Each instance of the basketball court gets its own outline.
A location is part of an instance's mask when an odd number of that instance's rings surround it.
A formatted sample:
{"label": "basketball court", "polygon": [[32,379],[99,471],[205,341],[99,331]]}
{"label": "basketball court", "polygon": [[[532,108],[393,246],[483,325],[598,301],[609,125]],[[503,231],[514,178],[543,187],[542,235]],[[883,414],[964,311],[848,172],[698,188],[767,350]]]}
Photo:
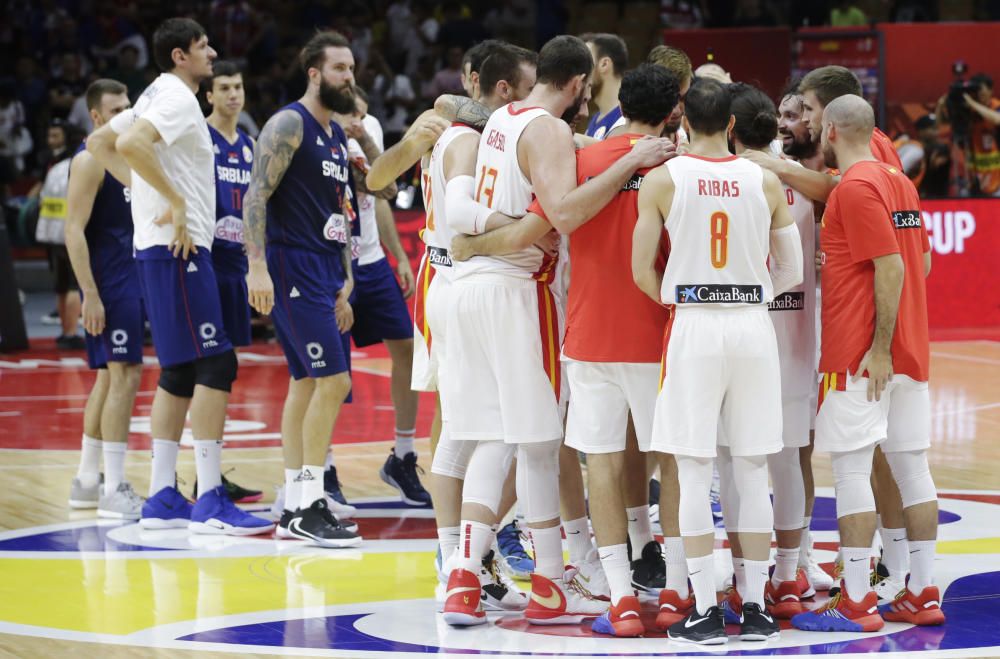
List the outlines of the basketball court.
{"label": "basketball court", "polygon": [[[79,357],[63,357],[54,351],[34,351],[0,359],[0,470],[4,486],[0,504],[0,650],[8,656],[262,656],[413,657],[435,653],[503,657],[645,656],[719,654],[844,656],[875,652],[888,656],[1000,656],[1000,630],[995,613],[1000,603],[1000,457],[996,439],[1000,431],[1000,344],[988,341],[952,341],[932,344],[932,469],[941,492],[941,539],[936,570],[948,623],[937,629],[889,623],[880,634],[813,634],[785,628],[780,639],[757,645],[735,641],[715,652],[673,643],[656,632],[635,640],[591,635],[589,625],[546,627],[528,626],[519,615],[491,617],[490,624],[474,629],[451,629],[435,614],[433,562],[436,536],[432,510],[406,508],[376,474],[391,445],[393,415],[389,392],[389,359],[381,347],[354,353],[354,403],[345,407],[334,434],[336,462],[347,499],[361,509],[357,519],[365,541],[359,549],[321,549],[270,537],[191,536],[186,530],[140,531],[138,524],[98,520],[94,511],[70,511],[65,501],[77,465],[83,406],[94,376]],[[240,354],[240,373],[229,410],[223,466],[239,484],[265,490],[265,501],[246,508],[265,516],[282,473],[278,430],[288,371],[276,345],[256,344]],[[156,380],[155,358],[149,356],[132,422],[126,475],[139,493],[146,493],[150,443],[148,415]],[[818,498],[813,523],[820,558],[828,569],[834,556],[836,524],[828,459],[816,456]],[[434,399],[422,397],[416,442],[423,466],[429,466],[428,432]],[[180,489],[189,495],[195,478],[192,453],[183,449],[179,462]],[[717,544],[717,572],[729,556],[721,539]],[[650,629],[656,601],[646,602]]]}

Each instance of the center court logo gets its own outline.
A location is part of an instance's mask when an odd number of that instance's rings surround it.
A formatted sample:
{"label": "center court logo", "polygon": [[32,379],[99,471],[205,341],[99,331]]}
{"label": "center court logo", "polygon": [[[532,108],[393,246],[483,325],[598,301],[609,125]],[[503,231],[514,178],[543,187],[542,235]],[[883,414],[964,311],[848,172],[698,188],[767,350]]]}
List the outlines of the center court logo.
{"label": "center court logo", "polygon": [[116,329],[111,332],[110,338],[113,345],[112,350],[113,354],[123,354],[127,353],[127,349],[126,344],[128,340],[128,333],[123,329]]}
{"label": "center court logo", "polygon": [[316,342],[311,342],[306,345],[306,352],[311,360],[311,368],[321,368],[326,366],[326,362],[322,359],[324,352],[322,345]]}
{"label": "center court logo", "polygon": [[677,304],[694,303],[731,303],[758,304],[762,303],[762,287],[758,285],[688,284],[676,286],[675,293]]}
{"label": "center court logo", "polygon": [[214,324],[207,322],[200,325],[199,329],[199,333],[203,341],[203,347],[208,348],[218,346],[218,342],[214,340],[217,333],[217,329]]}

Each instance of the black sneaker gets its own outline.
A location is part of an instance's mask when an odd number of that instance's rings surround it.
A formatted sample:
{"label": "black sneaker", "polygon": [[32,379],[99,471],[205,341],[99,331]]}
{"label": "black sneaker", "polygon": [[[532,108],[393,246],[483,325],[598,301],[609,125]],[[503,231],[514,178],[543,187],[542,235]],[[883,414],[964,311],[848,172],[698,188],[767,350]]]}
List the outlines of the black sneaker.
{"label": "black sneaker", "polygon": [[660,545],[655,540],[646,544],[639,559],[631,561],[631,576],[632,586],[641,592],[645,592],[662,590],[665,586],[666,568]]}
{"label": "black sneaker", "polygon": [[774,618],[757,604],[752,602],[745,602],[742,607],[740,639],[746,641],[763,641],[779,637],[779,626]]}
{"label": "black sneaker", "polygon": [[[221,481],[228,498],[234,503],[252,503],[260,501],[263,495],[262,491],[252,490],[243,487],[229,480],[222,474]],[[197,498],[198,491],[197,486],[197,479],[194,484],[193,496]]]}
{"label": "black sneaker", "polygon": [[288,528],[289,523],[295,514],[293,511],[283,508],[281,516],[275,529],[275,537],[283,539],[300,539],[291,533]]}
{"label": "black sneaker", "polygon": [[54,340],[59,350],[84,350],[86,346],[84,338],[78,335],[61,335]]}
{"label": "black sneaker", "polygon": [[316,500],[309,508],[299,510],[292,516],[287,525],[288,533],[294,537],[310,541],[318,546],[335,548],[354,547],[361,544],[362,538],[342,525],[330,511],[325,499],[321,498]]}
{"label": "black sneaker", "polygon": [[402,501],[408,505],[418,507],[431,507],[432,503],[431,496],[422,485],[417,472],[423,473],[423,469],[418,466],[416,453],[409,453],[401,459],[396,456],[393,448],[386,461],[380,470],[379,475],[382,480],[399,491]]}
{"label": "black sneaker", "polygon": [[728,642],[722,610],[717,606],[713,606],[703,615],[698,613],[696,608],[685,618],[669,627],[668,632],[668,639],[678,641],[706,645],[724,644]]}
{"label": "black sneaker", "polygon": [[341,486],[338,480],[336,466],[332,466],[324,471],[324,489],[327,495],[335,501],[343,505],[349,505],[341,490]]}

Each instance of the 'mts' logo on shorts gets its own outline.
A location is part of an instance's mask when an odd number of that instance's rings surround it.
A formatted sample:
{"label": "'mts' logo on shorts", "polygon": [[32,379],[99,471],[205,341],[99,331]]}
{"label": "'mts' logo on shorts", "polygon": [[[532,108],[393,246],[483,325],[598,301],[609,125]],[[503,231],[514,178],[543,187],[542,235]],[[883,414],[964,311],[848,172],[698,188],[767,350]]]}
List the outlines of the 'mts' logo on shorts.
{"label": "'mts' logo on shorts", "polygon": [[110,339],[113,346],[112,349],[113,354],[127,354],[128,350],[127,346],[128,338],[127,332],[123,329],[114,329],[110,335]]}
{"label": "'mts' logo on shorts", "polygon": [[893,223],[896,229],[901,229],[920,228],[922,225],[921,212],[918,210],[907,210],[903,211],[894,211],[892,214]]}
{"label": "'mts' logo on shorts", "polygon": [[202,344],[203,348],[209,348],[216,347],[220,344],[214,339],[217,333],[217,329],[214,324],[206,322],[200,325],[199,329],[199,333],[202,339]]}
{"label": "'mts' logo on shorts", "polygon": [[690,284],[692,285],[677,285],[675,293],[676,300],[678,304],[696,303],[729,303],[762,304],[762,287],[758,285]]}
{"label": "'mts' logo on shorts", "polygon": [[326,362],[322,359],[324,354],[323,348],[321,344],[316,342],[311,342],[306,345],[306,351],[311,361],[311,368],[322,368],[326,366]]}

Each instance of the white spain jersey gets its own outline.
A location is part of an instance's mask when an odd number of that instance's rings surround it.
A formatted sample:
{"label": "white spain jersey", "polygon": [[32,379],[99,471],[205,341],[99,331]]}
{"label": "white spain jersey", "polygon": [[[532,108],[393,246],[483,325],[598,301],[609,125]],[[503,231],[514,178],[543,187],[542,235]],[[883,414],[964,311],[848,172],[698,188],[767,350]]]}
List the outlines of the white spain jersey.
{"label": "white spain jersey", "polygon": [[[549,115],[545,109],[534,107],[515,108],[511,104],[494,111],[484,129],[480,141],[476,167],[475,196],[478,202],[494,210],[516,217],[522,217],[532,200],[532,184],[522,171],[518,159],[518,141],[528,124],[539,117]],[[518,252],[503,256],[476,256],[465,262],[454,264],[455,277],[463,277],[471,274],[492,273],[549,281],[557,259],[545,255],[539,248],[532,246]]]}
{"label": "white spain jersey", "polygon": [[765,305],[772,300],[772,287],[767,267],[771,215],[763,188],[763,171],[758,165],[738,157],[711,159],[689,154],[669,160],[666,164],[675,186],[673,201],[665,225],[669,235],[671,250],[662,282],[661,299],[665,304],[708,308]]}
{"label": "white spain jersey", "polygon": [[445,152],[456,138],[468,134],[479,135],[477,130],[463,124],[455,123],[443,132],[435,144],[422,174],[422,192],[426,215],[426,225],[421,237],[428,248],[428,259],[439,275],[451,279],[453,268],[449,253],[452,239],[456,233],[448,226],[446,211],[446,181],[444,171]]}

